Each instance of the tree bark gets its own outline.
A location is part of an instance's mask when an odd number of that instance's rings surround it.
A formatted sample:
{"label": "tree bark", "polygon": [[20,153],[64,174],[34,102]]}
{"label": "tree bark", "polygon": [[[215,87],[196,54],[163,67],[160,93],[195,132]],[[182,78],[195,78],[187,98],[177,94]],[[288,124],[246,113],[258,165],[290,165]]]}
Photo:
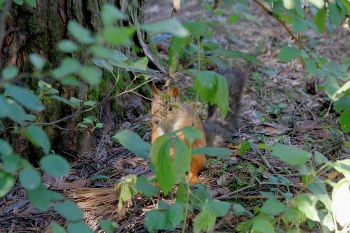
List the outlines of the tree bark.
{"label": "tree bark", "polygon": [[[57,42],[70,37],[67,27],[69,21],[74,20],[95,33],[101,32],[102,25],[100,12],[104,3],[108,2],[116,6],[129,16],[128,20],[122,22],[123,26],[132,25],[136,22],[143,23],[143,0],[115,0],[111,1],[101,0],[37,0],[37,7],[34,8],[25,3],[21,6],[13,4],[10,13],[12,17],[7,19],[4,32],[4,40],[0,56],[1,60],[0,69],[11,66],[16,65],[22,73],[29,73],[33,71],[28,58],[30,53],[40,54],[47,62],[44,70],[48,71],[58,66],[62,58],[67,55],[59,52],[56,46]],[[53,150],[60,155],[83,153],[95,146],[96,134],[89,131],[61,130],[52,126],[45,126],[44,128],[50,138]],[[97,88],[93,90],[86,84],[79,87],[64,86],[49,77],[43,78],[52,84],[54,88],[60,91],[60,95],[66,98],[75,97],[82,100],[87,100],[93,96],[95,101],[101,101],[107,94],[106,87],[112,87],[114,80],[105,73],[103,79],[106,81]],[[97,109],[93,112],[105,126],[97,135],[105,135],[115,130],[118,121],[121,117],[115,110],[116,103],[112,100],[107,100]],[[44,112],[36,115],[36,122],[51,122],[73,114],[76,110],[56,100],[52,100],[51,104],[45,103],[46,107]],[[22,136],[17,136],[13,144],[16,152],[27,157],[33,161],[38,160],[31,155],[39,152]],[[79,114],[57,125],[62,128],[73,129],[83,119]],[[26,86],[35,91],[37,87],[37,79],[26,79],[19,76],[16,80],[18,85]],[[139,30],[134,37],[135,44],[145,48],[146,36]],[[90,58],[81,53],[70,55],[77,58],[83,63],[91,63]],[[135,51],[131,48],[118,48],[129,57],[136,57]],[[140,48],[143,52],[147,50]]]}

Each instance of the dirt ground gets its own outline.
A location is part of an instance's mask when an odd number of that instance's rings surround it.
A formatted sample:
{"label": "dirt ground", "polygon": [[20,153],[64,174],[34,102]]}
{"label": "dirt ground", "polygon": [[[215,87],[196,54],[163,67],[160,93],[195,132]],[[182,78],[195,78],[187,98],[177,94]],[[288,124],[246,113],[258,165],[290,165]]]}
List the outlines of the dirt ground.
{"label": "dirt ground", "polygon": [[[322,84],[323,81],[309,75],[302,69],[300,62],[280,63],[278,56],[280,49],[287,45],[295,45],[293,41],[282,26],[252,1],[247,1],[247,10],[250,14],[234,23],[228,24],[225,15],[215,16],[224,26],[216,32],[214,38],[223,48],[245,52],[261,60],[263,64],[252,64],[243,60],[236,60],[233,65],[245,68],[251,75],[242,102],[241,127],[230,147],[235,149],[245,139],[255,143],[264,143],[270,145],[276,142],[299,147],[310,152],[317,150],[333,160],[350,158],[350,151],[341,146],[339,127],[337,120],[338,116],[329,105],[329,101],[325,94],[319,91],[312,92],[307,88],[315,84]],[[71,163],[72,171],[68,176],[59,179],[44,175],[43,180],[51,190],[58,190],[72,196],[75,190],[84,187],[95,188],[95,192],[89,194],[82,192],[78,198],[85,211],[86,221],[97,232],[102,232],[97,225],[97,219],[102,218],[117,222],[120,226],[116,232],[147,232],[143,225],[144,214],[157,206],[158,198],[146,198],[136,196],[119,211],[112,188],[122,177],[132,174],[141,175],[149,175],[148,162],[135,156],[124,148],[113,145],[110,135],[106,135],[95,149],[79,156],[75,162]],[[211,160],[201,174],[200,181],[208,186],[214,198],[239,203],[250,211],[262,202],[260,191],[270,191],[274,188],[263,183],[272,172],[264,163],[259,155],[249,151],[241,157],[238,150],[230,156]],[[65,221],[53,211],[44,214],[38,211],[28,203],[24,189],[17,185],[4,200],[0,200],[0,232],[47,232],[52,220],[63,225]],[[326,33],[317,35],[306,31],[303,43],[310,45],[309,38],[317,42],[316,52],[332,60],[340,62],[350,55],[350,30],[344,26],[336,28],[333,34]],[[173,9],[172,1],[157,0],[145,0],[145,22],[152,22],[170,17]],[[198,19],[201,13],[201,3],[196,0],[185,0],[179,12],[178,18],[182,21]],[[129,128],[135,132],[141,132],[144,139],[150,140],[150,115],[142,115],[132,122],[124,122],[120,128]],[[218,232],[234,232],[237,225],[248,218],[245,216],[220,222],[216,227]],[[293,169],[267,154],[263,155],[278,174],[295,173]],[[290,180],[295,184],[301,182],[300,177],[291,175]],[[192,229],[190,216],[188,231]],[[160,197],[165,201],[169,201],[164,197]],[[235,11],[241,11],[236,6]],[[91,204],[91,197],[95,202]],[[282,190],[286,187],[277,187]],[[98,204],[95,199],[100,199]],[[291,190],[299,188],[295,186]]]}

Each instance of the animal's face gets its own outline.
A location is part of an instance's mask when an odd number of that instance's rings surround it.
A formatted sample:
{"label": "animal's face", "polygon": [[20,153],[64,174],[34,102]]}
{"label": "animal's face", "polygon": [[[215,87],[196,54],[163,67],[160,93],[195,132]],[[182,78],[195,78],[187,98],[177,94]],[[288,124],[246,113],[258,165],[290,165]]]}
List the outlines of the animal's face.
{"label": "animal's face", "polygon": [[159,126],[166,130],[167,126],[171,126],[174,122],[177,117],[180,105],[178,99],[179,101],[179,96],[180,92],[178,87],[176,86],[171,89],[167,94],[162,93],[156,88],[154,84],[153,83],[152,87],[154,95],[154,99],[152,103],[152,122],[158,126]]}

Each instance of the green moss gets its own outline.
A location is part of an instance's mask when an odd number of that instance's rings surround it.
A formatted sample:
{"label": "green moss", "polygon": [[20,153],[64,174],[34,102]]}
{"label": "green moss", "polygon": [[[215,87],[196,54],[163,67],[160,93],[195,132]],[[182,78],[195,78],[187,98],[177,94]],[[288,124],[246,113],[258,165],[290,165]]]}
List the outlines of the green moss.
{"label": "green moss", "polygon": [[98,101],[100,96],[100,92],[98,88],[93,86],[92,86],[89,91],[88,96],[88,100]]}

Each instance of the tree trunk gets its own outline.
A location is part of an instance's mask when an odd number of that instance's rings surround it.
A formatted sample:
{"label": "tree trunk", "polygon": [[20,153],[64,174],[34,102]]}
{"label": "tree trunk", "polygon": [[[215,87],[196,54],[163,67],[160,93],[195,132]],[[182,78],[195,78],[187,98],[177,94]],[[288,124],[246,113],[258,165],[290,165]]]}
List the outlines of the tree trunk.
{"label": "tree trunk", "polygon": [[[102,26],[100,11],[106,0],[37,0],[37,7],[34,8],[25,3],[21,6],[13,4],[10,13],[12,17],[7,19],[5,27],[5,34],[4,41],[0,56],[1,60],[0,69],[10,66],[15,65],[19,68],[20,72],[32,72],[28,57],[30,53],[40,54],[47,62],[44,70],[49,71],[59,65],[61,59],[66,55],[58,51],[56,46],[57,42],[70,37],[67,27],[69,21],[73,19],[93,32],[101,32]],[[57,153],[62,155],[86,152],[94,146],[96,141],[96,134],[89,131],[64,130],[51,126],[45,126],[44,128],[50,138],[53,150]],[[75,97],[81,100],[90,100],[101,101],[107,94],[109,90],[114,84],[114,80],[109,74],[104,74],[103,80],[99,88],[91,88],[86,84],[79,87],[63,86],[48,76],[43,79],[52,84],[55,89],[59,90],[61,96],[66,98]],[[99,130],[97,135],[105,135],[115,130],[121,116],[115,110],[119,104],[107,99],[94,113],[104,125],[103,129]],[[129,16],[129,20],[121,22],[126,26],[143,22],[143,0],[114,0],[108,2],[116,6]],[[72,114],[77,110],[53,99],[50,104],[45,103],[46,107],[45,111],[37,115],[36,122],[52,122]],[[24,137],[18,136],[13,144],[16,152],[27,157],[33,161],[38,160],[32,156],[38,152]],[[57,124],[60,128],[74,129],[81,120],[89,114],[84,115],[77,115]],[[145,54],[150,53],[144,42],[145,35],[139,30],[134,37],[135,45],[139,45],[141,51]],[[17,84],[29,87],[32,91],[37,89],[37,79],[28,79],[17,77]],[[91,63],[90,57],[85,57],[83,53],[70,55],[78,58],[83,63]],[[129,57],[137,57],[132,48],[118,48]],[[151,58],[156,67],[162,67],[157,63],[157,59]]]}

